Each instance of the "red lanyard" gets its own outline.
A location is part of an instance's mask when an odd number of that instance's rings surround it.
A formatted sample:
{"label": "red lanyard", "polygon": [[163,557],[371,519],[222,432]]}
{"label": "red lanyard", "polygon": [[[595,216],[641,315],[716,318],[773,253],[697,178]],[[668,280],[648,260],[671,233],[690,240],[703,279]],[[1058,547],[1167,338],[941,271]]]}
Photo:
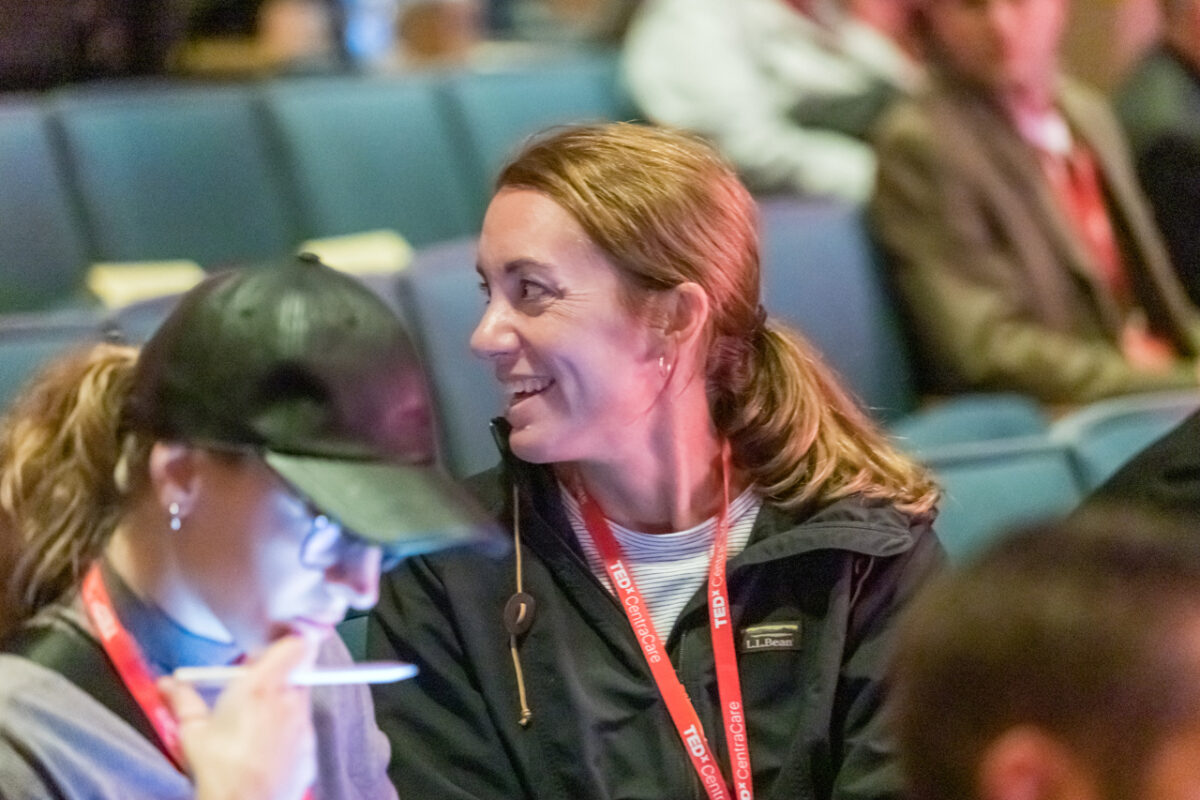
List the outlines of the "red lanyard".
{"label": "red lanyard", "polygon": [[[623,563],[624,555],[599,507],[584,490],[579,498],[585,524],[603,559],[605,566],[673,721],[710,800],[726,800],[730,794],[692,703],[665,653],[636,582]],[[709,618],[719,692],[733,777],[734,795],[740,800],[753,800],[753,788],[745,716],[729,612],[729,602],[725,574],[728,532],[730,454],[727,443],[722,452],[723,480],[723,500],[719,514],[708,579]]]}
{"label": "red lanyard", "polygon": [[183,772],[183,758],[177,723],[158,692],[153,678],[137,643],[119,621],[114,611],[98,565],[93,565],[84,577],[81,593],[86,611],[99,636],[102,647],[122,680],[152,725],[162,744],[165,753],[175,766]]}
{"label": "red lanyard", "polygon": [[[102,647],[122,680],[152,725],[162,744],[164,753],[179,770],[185,773],[182,747],[178,734],[178,724],[159,693],[152,675],[138,644],[120,622],[114,610],[98,565],[93,565],[85,575],[81,589],[81,596],[87,613],[98,634]],[[312,789],[305,793],[305,800],[312,800]]]}

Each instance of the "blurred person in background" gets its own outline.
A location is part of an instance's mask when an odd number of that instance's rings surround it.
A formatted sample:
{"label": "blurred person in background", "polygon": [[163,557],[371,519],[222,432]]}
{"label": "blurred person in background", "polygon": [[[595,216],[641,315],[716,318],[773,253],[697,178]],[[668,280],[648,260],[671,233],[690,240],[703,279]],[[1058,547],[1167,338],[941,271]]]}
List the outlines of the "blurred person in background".
{"label": "blurred person in background", "polygon": [[735,166],[754,192],[781,191],[862,201],[868,196],[874,183],[875,157],[865,137],[881,111],[895,96],[912,88],[919,77],[913,28],[913,0],[644,0],[627,33],[623,55],[624,76],[634,100],[648,119],[693,131],[710,139]]}
{"label": "blurred person in background", "polygon": [[1163,36],[1161,42],[1141,59],[1116,93],[1116,109],[1132,146],[1141,185],[1151,203],[1175,267],[1194,303],[1200,303],[1200,0],[1162,0]]}
{"label": "blurred person in background", "polygon": [[1059,45],[1067,15],[1067,0],[925,0],[921,19],[931,63],[931,84],[918,95],[895,105],[882,121],[876,137],[880,176],[872,204],[872,220],[923,362],[925,389],[936,392],[975,390],[1021,391],[1053,404],[1076,404],[1123,393],[1196,386],[1200,317],[1181,287],[1136,180],[1120,127],[1100,96],[1059,73]]}
{"label": "blurred person in background", "polygon": [[403,68],[468,66],[477,58],[486,38],[482,9],[479,0],[406,0],[398,11],[396,67]]}
{"label": "blurred person in background", "polygon": [[181,74],[228,78],[260,77],[266,75],[335,73],[348,69],[351,63],[343,39],[345,32],[345,16],[338,0],[198,0],[191,17],[187,39],[177,50],[171,63]]}
{"label": "blurred person in background", "polygon": [[632,16],[643,0],[508,0],[511,23],[511,34],[513,38],[552,44],[604,47],[619,46],[624,38]]}
{"label": "blurred person in background", "polygon": [[397,49],[393,66],[401,69],[458,66],[488,68],[570,55],[591,50],[603,52],[620,44],[637,0],[522,0],[502,4],[485,0],[403,0],[399,3]]}
{"label": "blurred person in background", "polygon": [[1111,509],[1025,530],[1001,541],[973,563],[942,577],[917,598],[903,622],[894,671],[894,697],[901,758],[910,797],[922,800],[1190,800],[1200,795],[1200,542],[1192,522]]}
{"label": "blurred person in background", "polygon": [[0,91],[39,91],[66,84],[102,79],[163,75],[168,72],[172,53],[185,37],[192,0],[0,0]]}

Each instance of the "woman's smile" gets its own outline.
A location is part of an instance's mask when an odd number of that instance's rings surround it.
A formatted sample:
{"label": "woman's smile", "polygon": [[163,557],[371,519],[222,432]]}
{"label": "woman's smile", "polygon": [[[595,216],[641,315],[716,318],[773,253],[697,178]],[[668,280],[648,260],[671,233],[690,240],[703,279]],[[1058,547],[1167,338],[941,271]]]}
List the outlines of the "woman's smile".
{"label": "woman's smile", "polygon": [[542,393],[552,386],[554,382],[552,379],[541,377],[531,377],[529,378],[510,378],[502,381],[504,391],[508,401],[509,409],[524,400]]}

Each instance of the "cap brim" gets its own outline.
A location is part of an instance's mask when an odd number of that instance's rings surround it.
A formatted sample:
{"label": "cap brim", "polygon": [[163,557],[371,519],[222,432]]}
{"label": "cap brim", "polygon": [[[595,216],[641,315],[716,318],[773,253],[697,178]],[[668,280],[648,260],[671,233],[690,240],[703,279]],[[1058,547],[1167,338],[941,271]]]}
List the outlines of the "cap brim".
{"label": "cap brim", "polygon": [[267,452],[264,459],[277,473],[323,511],[360,537],[383,546],[392,556],[409,556],[461,545],[475,544],[502,548],[508,540],[494,521],[481,510],[472,498],[445,475],[432,467],[405,465],[387,461],[332,459]]}

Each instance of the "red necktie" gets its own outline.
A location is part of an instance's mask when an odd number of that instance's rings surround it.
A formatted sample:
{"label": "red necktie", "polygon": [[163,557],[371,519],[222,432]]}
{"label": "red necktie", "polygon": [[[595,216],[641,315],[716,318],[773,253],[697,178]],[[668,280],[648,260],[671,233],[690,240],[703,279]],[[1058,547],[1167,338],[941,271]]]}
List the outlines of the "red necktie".
{"label": "red necktie", "polygon": [[1090,150],[1077,143],[1067,155],[1043,153],[1043,164],[1051,185],[1081,238],[1093,258],[1093,263],[1100,278],[1123,309],[1128,309],[1133,302],[1128,277],[1117,243],[1102,191],[1096,162]]}
{"label": "red necktie", "polygon": [[[1042,151],[1042,160],[1046,175],[1073,225],[1093,258],[1093,264],[1100,278],[1124,312],[1134,311],[1134,300],[1127,271],[1118,246],[1103,194],[1096,160],[1090,149],[1076,142],[1067,156]],[[1168,357],[1174,349],[1168,342],[1147,330],[1142,316],[1143,323],[1125,331],[1125,337],[1136,336],[1140,347],[1158,351],[1162,358]]]}

